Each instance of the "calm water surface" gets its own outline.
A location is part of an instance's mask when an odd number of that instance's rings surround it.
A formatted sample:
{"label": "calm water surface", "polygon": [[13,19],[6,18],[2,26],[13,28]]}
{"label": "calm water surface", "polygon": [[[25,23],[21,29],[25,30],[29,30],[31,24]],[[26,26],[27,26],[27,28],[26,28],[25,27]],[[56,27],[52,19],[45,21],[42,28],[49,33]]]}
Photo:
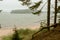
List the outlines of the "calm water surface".
{"label": "calm water surface", "polygon": [[[3,27],[7,27],[11,26],[12,28],[13,25],[22,26],[31,25],[29,26],[35,25],[39,25],[41,23],[39,21],[46,19],[47,15],[46,13],[42,13],[38,16],[39,15],[34,15],[31,13],[27,14],[29,13],[25,14],[17,14],[5,13],[0,13],[0,23],[2,26]],[[52,15],[51,14],[51,16],[52,16]]]}

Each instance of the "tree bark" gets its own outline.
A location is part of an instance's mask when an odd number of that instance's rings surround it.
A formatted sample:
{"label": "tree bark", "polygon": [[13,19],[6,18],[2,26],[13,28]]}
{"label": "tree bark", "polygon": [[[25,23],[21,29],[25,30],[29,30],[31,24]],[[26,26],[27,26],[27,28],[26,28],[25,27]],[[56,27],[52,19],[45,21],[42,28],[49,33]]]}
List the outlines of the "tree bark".
{"label": "tree bark", "polygon": [[48,0],[48,4],[47,15],[47,24],[48,30],[50,30],[49,25],[50,27],[50,1],[52,0]]}
{"label": "tree bark", "polygon": [[[54,24],[58,23],[56,22],[57,20],[57,0],[55,0],[55,13],[54,20]],[[55,25],[55,27],[56,27],[56,26]]]}

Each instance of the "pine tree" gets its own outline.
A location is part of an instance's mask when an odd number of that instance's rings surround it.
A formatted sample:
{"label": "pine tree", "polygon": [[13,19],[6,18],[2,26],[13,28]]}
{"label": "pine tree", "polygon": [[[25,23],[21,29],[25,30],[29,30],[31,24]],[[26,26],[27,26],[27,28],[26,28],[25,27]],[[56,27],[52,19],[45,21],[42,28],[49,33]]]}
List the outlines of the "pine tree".
{"label": "pine tree", "polygon": [[13,40],[21,40],[23,39],[19,37],[19,34],[16,28],[14,29],[14,33],[12,39]]}

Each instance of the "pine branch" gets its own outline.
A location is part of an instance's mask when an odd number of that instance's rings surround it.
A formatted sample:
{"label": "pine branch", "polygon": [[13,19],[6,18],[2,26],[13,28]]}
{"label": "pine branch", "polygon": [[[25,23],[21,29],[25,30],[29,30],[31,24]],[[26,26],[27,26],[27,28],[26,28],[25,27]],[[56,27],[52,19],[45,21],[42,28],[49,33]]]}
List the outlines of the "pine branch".
{"label": "pine branch", "polygon": [[26,2],[30,2],[30,0],[26,0]]}
{"label": "pine branch", "polygon": [[30,1],[32,0],[18,0],[22,2],[22,5],[30,5],[31,4]]}
{"label": "pine branch", "polygon": [[26,0],[20,0],[18,1],[22,1],[22,2]]}
{"label": "pine branch", "polygon": [[47,2],[45,2],[45,3],[41,8],[41,9],[36,12],[32,13],[34,12],[31,13],[36,14],[40,14],[41,12],[41,11]]}
{"label": "pine branch", "polygon": [[36,14],[40,14],[41,12],[41,10],[38,11],[33,13],[33,12],[31,13]]}
{"label": "pine branch", "polygon": [[34,6],[28,7],[32,10],[37,9],[40,5],[42,2],[40,0],[37,4],[36,2],[35,5],[32,5]]}

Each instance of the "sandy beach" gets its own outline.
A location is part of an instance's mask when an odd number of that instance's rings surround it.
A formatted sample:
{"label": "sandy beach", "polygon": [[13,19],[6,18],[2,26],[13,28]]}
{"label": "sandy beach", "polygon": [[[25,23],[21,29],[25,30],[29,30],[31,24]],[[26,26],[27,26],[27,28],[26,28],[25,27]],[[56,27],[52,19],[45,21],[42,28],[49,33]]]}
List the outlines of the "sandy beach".
{"label": "sandy beach", "polygon": [[3,36],[9,35],[13,33],[13,29],[0,29],[0,37]]}
{"label": "sandy beach", "polygon": [[[3,36],[9,35],[13,33],[13,31],[14,33],[13,28],[3,28],[1,29],[0,30],[0,37]],[[27,27],[27,29],[32,29],[32,30],[37,29],[39,28],[36,27],[29,27],[31,28]],[[21,27],[23,28],[21,29],[26,29],[26,28]],[[16,29],[20,29],[22,28],[18,28]]]}
{"label": "sandy beach", "polygon": [[1,29],[0,30],[0,40],[2,40],[2,38],[1,37],[6,36],[12,34],[13,34],[13,29],[3,29],[5,28]]}
{"label": "sandy beach", "polygon": [[[3,36],[9,35],[14,33],[13,29],[15,28],[1,28],[0,31],[0,37]],[[34,30],[40,28],[38,26],[36,27],[37,26],[31,27],[32,26],[28,27],[15,27],[19,30],[20,29],[29,29]]]}
{"label": "sandy beach", "polygon": [[[13,29],[15,28],[1,28],[0,31],[0,40],[2,40],[1,37],[13,34],[14,33]],[[35,26],[33,27],[26,27],[29,29],[34,30],[40,28]],[[22,29],[20,28],[25,29],[27,28],[25,27],[20,27],[22,28],[18,27],[17,29]]]}

